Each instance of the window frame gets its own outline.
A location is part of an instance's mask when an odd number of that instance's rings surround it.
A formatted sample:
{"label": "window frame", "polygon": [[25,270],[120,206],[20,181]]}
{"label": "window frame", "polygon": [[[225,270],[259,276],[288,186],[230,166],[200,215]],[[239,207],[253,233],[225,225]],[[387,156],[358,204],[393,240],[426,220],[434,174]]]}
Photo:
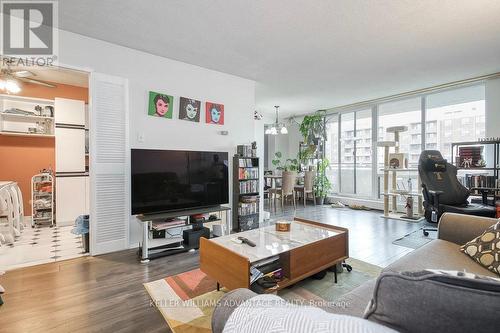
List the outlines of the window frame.
{"label": "window frame", "polygon": [[[378,200],[382,199],[379,189],[381,180],[378,176],[378,155],[377,151],[378,135],[380,130],[378,118],[380,105],[388,103],[410,99],[420,98],[420,112],[421,116],[420,123],[420,145],[421,149],[425,149],[426,145],[427,130],[437,136],[437,126],[435,125],[428,129],[428,124],[426,123],[427,105],[427,98],[431,95],[438,93],[472,87],[481,86],[485,89],[486,81],[480,81],[476,82],[428,91],[424,93],[410,94],[397,98],[393,98],[371,103],[360,103],[353,107],[348,107],[332,110],[327,115],[327,122],[331,119],[335,118],[337,122],[337,129],[338,133],[337,140],[337,166],[336,179],[331,180],[337,182],[339,191],[331,194],[347,197],[354,197],[371,200]],[[371,146],[372,154],[372,195],[369,197],[360,197],[356,192],[356,183],[354,180],[354,194],[341,193],[341,158],[342,154],[341,145],[341,115],[347,113],[355,112],[371,109],[371,118],[372,122],[371,126],[372,142]],[[486,110],[483,118],[486,119]],[[354,168],[354,177],[356,177],[355,172]],[[486,121],[485,123],[485,131],[486,129]],[[354,130],[357,130],[355,126]]]}

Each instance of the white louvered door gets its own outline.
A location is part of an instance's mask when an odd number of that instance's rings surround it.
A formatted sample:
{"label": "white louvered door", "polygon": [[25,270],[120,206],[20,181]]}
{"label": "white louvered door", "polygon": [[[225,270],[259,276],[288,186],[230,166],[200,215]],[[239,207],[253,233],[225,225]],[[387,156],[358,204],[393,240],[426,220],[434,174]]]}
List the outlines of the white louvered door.
{"label": "white louvered door", "polygon": [[91,254],[96,255],[126,249],[129,245],[130,201],[129,181],[130,167],[128,127],[128,85],[125,79],[92,72],[90,82],[90,171],[90,196]]}

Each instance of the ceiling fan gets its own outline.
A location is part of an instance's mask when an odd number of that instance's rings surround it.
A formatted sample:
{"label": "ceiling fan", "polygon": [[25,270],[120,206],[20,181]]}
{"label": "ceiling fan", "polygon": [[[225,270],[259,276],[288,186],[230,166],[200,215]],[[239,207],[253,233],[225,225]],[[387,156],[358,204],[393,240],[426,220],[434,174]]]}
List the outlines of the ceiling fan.
{"label": "ceiling fan", "polygon": [[40,80],[32,78],[37,75],[32,72],[27,70],[12,70],[10,61],[5,61],[6,67],[1,68],[0,75],[0,89],[8,91],[12,93],[16,93],[20,91],[20,87],[19,82],[24,82],[43,86],[51,88],[55,88],[56,86],[50,83]]}

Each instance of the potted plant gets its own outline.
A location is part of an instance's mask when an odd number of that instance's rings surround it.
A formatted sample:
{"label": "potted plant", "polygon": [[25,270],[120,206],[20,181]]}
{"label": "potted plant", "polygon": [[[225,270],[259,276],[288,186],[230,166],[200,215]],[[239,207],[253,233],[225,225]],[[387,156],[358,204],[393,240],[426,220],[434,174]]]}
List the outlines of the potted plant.
{"label": "potted plant", "polygon": [[329,180],[326,175],[326,171],[330,164],[327,158],[323,158],[318,164],[317,174],[314,183],[314,190],[317,204],[323,205],[324,200],[328,193],[331,188],[331,184]]}
{"label": "potted plant", "polygon": [[304,142],[310,146],[317,146],[320,140],[326,141],[326,126],[325,122],[326,110],[317,110],[314,114],[305,116],[303,120],[300,125],[299,130],[304,138]]}
{"label": "potted plant", "polygon": [[275,153],[275,159],[272,160],[272,164],[276,167],[277,170],[286,171],[284,172],[291,171],[297,171],[298,167],[298,163],[297,159],[286,159],[284,163],[283,164],[282,157],[282,153],[278,151],[278,152]]}
{"label": "potted plant", "polygon": [[311,165],[309,165],[310,160],[315,157],[317,147],[313,145],[314,146],[305,146],[303,150],[302,148],[303,144],[301,142],[301,147],[298,154],[297,158],[300,162],[299,166],[300,166],[299,171],[304,171],[306,170],[302,170],[302,166],[309,167],[309,169],[311,169]]}

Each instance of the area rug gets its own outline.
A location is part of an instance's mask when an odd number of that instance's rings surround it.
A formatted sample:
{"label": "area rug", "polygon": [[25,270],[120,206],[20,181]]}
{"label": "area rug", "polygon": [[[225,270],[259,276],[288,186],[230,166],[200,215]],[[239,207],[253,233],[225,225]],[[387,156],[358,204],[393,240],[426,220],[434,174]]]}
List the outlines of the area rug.
{"label": "area rug", "polygon": [[[156,306],[166,321],[171,330],[175,333],[194,332],[211,332],[211,316],[217,302],[227,290],[216,291],[216,282],[207,276],[199,269],[186,272],[144,284],[144,285],[152,300],[152,305]],[[295,304],[316,305],[320,307],[324,304],[333,305],[334,301],[365,282],[378,276],[382,268],[351,258],[346,261],[354,268],[351,272],[344,271],[338,275],[338,283],[334,284],[334,275],[330,271],[322,280],[316,280],[309,278],[279,292],[278,295]]]}
{"label": "area rug", "polygon": [[403,236],[403,237],[399,238],[392,242],[393,244],[409,248],[416,249],[422,246],[435,239],[436,239],[436,232],[430,232],[428,237],[423,234],[423,227],[417,230]]}

